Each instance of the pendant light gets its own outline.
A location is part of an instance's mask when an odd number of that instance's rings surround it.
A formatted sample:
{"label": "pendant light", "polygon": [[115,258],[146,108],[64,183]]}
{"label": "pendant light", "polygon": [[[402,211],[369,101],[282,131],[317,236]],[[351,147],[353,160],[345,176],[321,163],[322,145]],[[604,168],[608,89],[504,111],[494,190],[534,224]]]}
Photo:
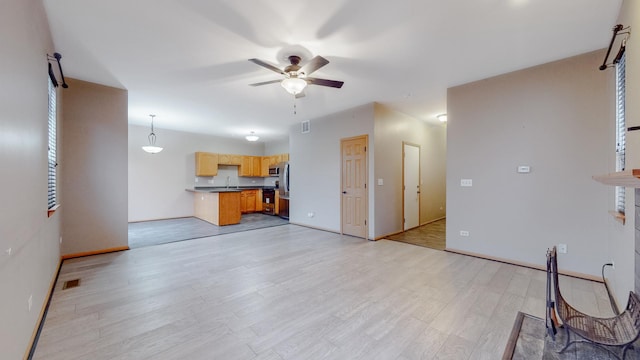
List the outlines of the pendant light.
{"label": "pendant light", "polygon": [[164,149],[161,147],[155,146],[156,138],[156,134],[155,136],[153,122],[155,115],[149,115],[151,118],[151,131],[149,135],[148,134],[149,145],[143,146],[142,147],[143,150],[149,153],[153,154],[161,152]]}
{"label": "pendant light", "polygon": [[246,140],[252,142],[254,142],[258,140],[259,138],[252,130],[249,135],[245,136]]}

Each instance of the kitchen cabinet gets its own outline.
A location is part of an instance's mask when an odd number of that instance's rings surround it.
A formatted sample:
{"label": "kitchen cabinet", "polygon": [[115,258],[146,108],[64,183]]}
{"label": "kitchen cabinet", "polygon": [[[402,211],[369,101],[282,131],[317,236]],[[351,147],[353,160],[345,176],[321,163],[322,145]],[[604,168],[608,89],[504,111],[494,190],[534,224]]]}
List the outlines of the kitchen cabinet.
{"label": "kitchen cabinet", "polygon": [[260,176],[263,177],[269,177],[269,165],[270,167],[269,157],[267,156],[263,156],[261,159],[261,167]]}
{"label": "kitchen cabinet", "polygon": [[262,158],[259,156],[252,156],[252,176],[256,177],[260,177],[261,176],[262,164]]}
{"label": "kitchen cabinet", "polygon": [[276,165],[281,162],[289,160],[289,154],[287,153],[268,156],[253,156],[233,154],[220,154],[204,152],[195,152],[196,170],[196,176],[215,176],[218,172],[218,165],[238,165],[238,176],[245,177],[269,177],[268,171],[270,166]]}
{"label": "kitchen cabinet", "polygon": [[275,211],[275,215],[279,215],[279,207],[280,199],[279,192],[276,188],[275,195],[275,205],[274,203]]}
{"label": "kitchen cabinet", "polygon": [[236,224],[240,222],[241,215],[240,206],[240,192],[222,192],[202,193],[198,192],[194,193],[194,212],[196,217],[216,225],[221,226],[225,225]]}
{"label": "kitchen cabinet", "polygon": [[261,163],[262,165],[261,157],[257,156],[243,156],[242,164],[239,168],[239,176],[250,177],[261,177]]}
{"label": "kitchen cabinet", "polygon": [[243,156],[242,155],[230,154],[218,154],[219,160],[218,158],[218,163],[222,165],[242,165],[243,160]]}
{"label": "kitchen cabinet", "polygon": [[261,190],[253,189],[255,190],[242,190],[240,197],[240,213],[251,213],[263,210],[262,209],[261,197]]}
{"label": "kitchen cabinet", "polygon": [[284,153],[282,154],[278,154],[269,156],[269,164],[271,165],[275,165],[281,162],[289,161],[289,155],[288,153]]}
{"label": "kitchen cabinet", "polygon": [[242,164],[239,166],[238,173],[239,176],[247,177],[251,176],[252,170],[252,164],[251,157],[249,156],[243,156],[242,159]]}
{"label": "kitchen cabinet", "polygon": [[217,175],[218,165],[218,154],[214,153],[202,152],[195,152],[196,172],[196,176],[213,176]]}

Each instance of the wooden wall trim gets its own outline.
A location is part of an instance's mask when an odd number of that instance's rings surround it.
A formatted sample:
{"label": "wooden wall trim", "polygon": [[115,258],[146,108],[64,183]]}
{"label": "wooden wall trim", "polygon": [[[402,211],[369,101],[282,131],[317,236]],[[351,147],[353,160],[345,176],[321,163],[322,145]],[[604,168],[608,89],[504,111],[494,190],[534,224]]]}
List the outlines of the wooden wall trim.
{"label": "wooden wall trim", "polygon": [[[470,252],[447,248],[446,247],[445,251],[462,255],[470,256],[484,259],[494,261],[530,268],[543,271],[546,271],[546,267],[534,264],[507,259],[496,257]],[[596,276],[570,271],[559,271],[559,274],[592,281],[596,282],[603,283],[603,279]]]}
{"label": "wooden wall trim", "polygon": [[131,249],[127,246],[123,246],[121,247],[117,247],[104,249],[100,250],[84,252],[69,254],[64,255],[60,258],[63,260],[87,256],[103,254],[108,253],[121,251],[125,251]]}
{"label": "wooden wall trim", "polygon": [[48,309],[59,275],[61,268],[63,260],[61,259],[58,264],[57,268],[53,277],[52,277],[47,295],[45,297],[46,301],[43,302],[39,315],[38,320],[30,338],[29,345],[23,357],[24,360],[30,359],[33,357],[36,347],[37,343]]}

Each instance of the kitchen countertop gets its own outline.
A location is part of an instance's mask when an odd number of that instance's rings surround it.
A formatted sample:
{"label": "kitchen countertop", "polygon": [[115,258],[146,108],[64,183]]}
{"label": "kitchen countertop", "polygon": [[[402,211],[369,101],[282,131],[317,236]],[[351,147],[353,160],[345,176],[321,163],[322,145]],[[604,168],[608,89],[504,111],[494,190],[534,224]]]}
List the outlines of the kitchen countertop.
{"label": "kitchen countertop", "polygon": [[200,187],[188,188],[184,190],[191,192],[206,193],[234,192],[239,192],[243,190],[274,189],[274,187],[264,186],[250,186],[228,187],[224,186],[218,187],[212,186],[214,187]]}

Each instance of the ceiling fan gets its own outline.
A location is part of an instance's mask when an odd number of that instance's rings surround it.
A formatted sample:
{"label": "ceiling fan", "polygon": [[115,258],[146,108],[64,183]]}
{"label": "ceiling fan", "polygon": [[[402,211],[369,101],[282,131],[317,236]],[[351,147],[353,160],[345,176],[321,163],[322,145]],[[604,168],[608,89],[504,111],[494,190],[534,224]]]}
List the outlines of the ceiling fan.
{"label": "ceiling fan", "polygon": [[340,81],[330,80],[310,77],[308,76],[330,62],[328,60],[320,56],[315,57],[302,66],[299,65],[301,60],[300,56],[294,55],[287,57],[291,64],[282,69],[266,62],[255,58],[249,59],[249,61],[285,76],[286,78],[251,84],[249,86],[258,86],[281,82],[282,87],[297,98],[304,97],[304,88],[308,85],[317,85],[337,88],[341,88],[344,82]]}

